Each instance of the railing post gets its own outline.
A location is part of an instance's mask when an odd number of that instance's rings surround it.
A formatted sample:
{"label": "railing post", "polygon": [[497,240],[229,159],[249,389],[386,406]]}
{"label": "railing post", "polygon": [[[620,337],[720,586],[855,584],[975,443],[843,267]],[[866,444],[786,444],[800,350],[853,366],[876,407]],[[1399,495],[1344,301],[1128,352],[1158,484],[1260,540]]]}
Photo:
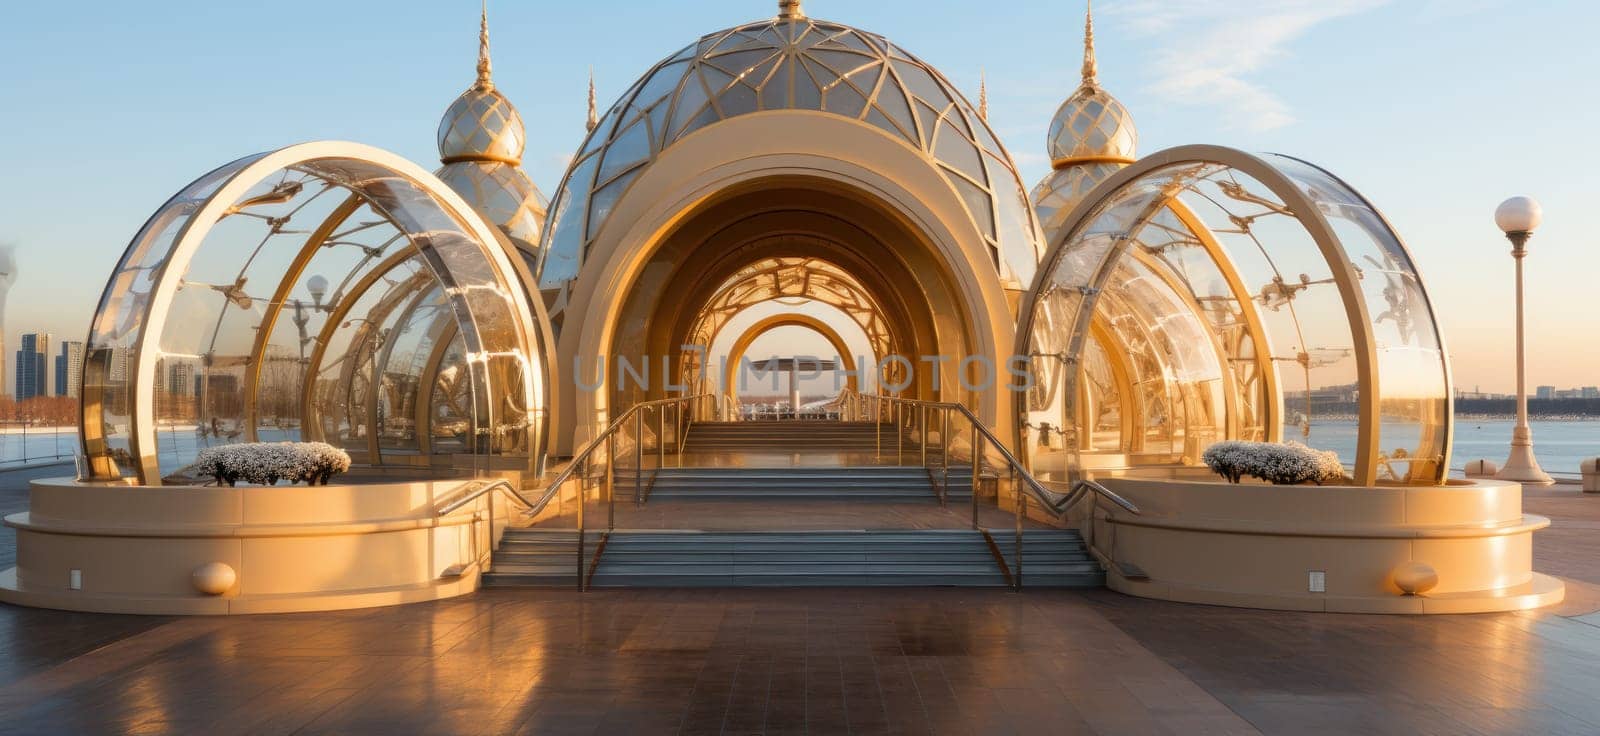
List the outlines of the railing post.
{"label": "railing post", "polygon": [[942,470],[941,477],[941,507],[948,508],[948,502],[949,465],[950,455],[949,430],[950,426],[949,417],[950,410],[947,406],[941,412],[941,429],[940,433],[941,447],[940,453]]}
{"label": "railing post", "polygon": [[903,453],[904,429],[903,422],[904,412],[903,405],[898,399],[891,399],[893,408],[894,424],[896,431],[896,441],[897,453],[895,465],[900,465],[903,461]]}
{"label": "railing post", "polygon": [[635,486],[636,508],[642,508],[644,501],[644,487],[642,481],[642,462],[643,412],[635,410]]}
{"label": "railing post", "polygon": [[[606,495],[607,509],[607,530],[615,529],[615,491],[614,486],[615,478],[614,474],[608,473],[608,491]],[[615,433],[613,433],[608,441],[614,448],[614,443]],[[612,448],[608,447],[608,455]],[[608,469],[612,466],[608,464]]]}
{"label": "railing post", "polygon": [[979,528],[978,509],[979,485],[979,454],[978,445],[979,437],[976,417],[971,420],[971,438],[970,443],[971,471],[972,523],[974,528]]}
{"label": "railing post", "polygon": [[919,407],[920,440],[919,442],[921,463],[925,468],[927,465],[927,405],[922,403]]}
{"label": "railing post", "polygon": [[657,470],[665,466],[665,421],[666,405],[661,405],[657,407],[658,420],[657,431],[658,459]]}
{"label": "railing post", "polygon": [[1021,493],[1016,483],[1016,468],[1008,464],[1010,481],[1013,492],[1016,497],[1015,548],[1016,561],[1013,582],[1017,590],[1022,589],[1023,559],[1023,538],[1024,522],[1027,510],[1027,494]]}
{"label": "railing post", "polygon": [[875,460],[881,460],[882,450],[881,428],[882,424],[882,402],[881,397],[875,397],[873,409],[873,419],[875,438]]}
{"label": "railing post", "polygon": [[[584,555],[585,545],[585,511],[587,490],[584,483],[580,482],[578,490],[577,519],[577,558],[576,562],[577,586],[581,592],[587,589],[586,583]],[[615,458],[607,457],[607,475],[611,474],[610,467]],[[585,467],[583,476],[588,476],[593,468]],[[591,464],[586,460],[586,465]]]}

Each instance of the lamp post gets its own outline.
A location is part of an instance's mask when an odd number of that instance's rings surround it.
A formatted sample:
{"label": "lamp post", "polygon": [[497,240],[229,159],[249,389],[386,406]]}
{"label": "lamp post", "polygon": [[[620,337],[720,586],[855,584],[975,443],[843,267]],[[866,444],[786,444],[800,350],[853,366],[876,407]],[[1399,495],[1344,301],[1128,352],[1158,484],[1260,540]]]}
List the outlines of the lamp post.
{"label": "lamp post", "polygon": [[1510,456],[1496,477],[1497,479],[1544,485],[1554,483],[1553,479],[1541,469],[1533,451],[1532,436],[1528,420],[1525,374],[1523,261],[1526,254],[1526,243],[1542,220],[1542,209],[1534,199],[1519,196],[1506,200],[1495,211],[1495,221],[1512,244],[1512,255],[1515,261],[1516,301],[1517,421],[1511,442]]}

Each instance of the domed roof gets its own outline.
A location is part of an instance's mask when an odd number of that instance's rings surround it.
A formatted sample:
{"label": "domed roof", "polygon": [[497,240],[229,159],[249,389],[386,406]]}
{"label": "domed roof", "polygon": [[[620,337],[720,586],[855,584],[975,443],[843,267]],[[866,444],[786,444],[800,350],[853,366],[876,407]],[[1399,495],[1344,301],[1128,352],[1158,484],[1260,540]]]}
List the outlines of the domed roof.
{"label": "domed roof", "polygon": [[1060,107],[1053,118],[1048,134],[1048,147],[1053,166],[1059,168],[1082,162],[1110,162],[1131,163],[1135,160],[1137,133],[1130,113],[1116,98],[1099,86],[1093,42],[1092,13],[1086,17],[1085,54],[1082,70],[1082,84]]}
{"label": "domed roof", "polygon": [[477,81],[453,102],[441,120],[437,135],[437,141],[442,161],[448,164],[463,161],[496,161],[515,165],[519,164],[526,145],[526,130],[519,113],[506,97],[496,89],[491,77],[492,69],[489,54],[486,12],[480,26],[480,50]]}
{"label": "domed roof", "polygon": [[537,245],[545,220],[548,202],[519,164],[525,143],[525,131],[522,120],[513,106],[492,83],[486,10],[480,22],[480,48],[477,82],[453,103],[439,129],[439,144],[443,166],[435,174],[467,201],[488,221],[506,234],[532,269],[537,264]]}
{"label": "domed roof", "polygon": [[880,35],[805,16],[797,0],[781,0],[777,17],[711,33],[658,63],[619,98],[591,133],[556,194],[542,248],[541,284],[548,289],[574,277],[588,246],[629,184],[664,151],[688,135],[727,119],[768,110],[814,110],[860,120],[929,155],[965,203],[979,231],[1001,252],[1028,250],[1029,273],[1040,251],[1025,190],[1010,158],[980,115],[938,71]]}

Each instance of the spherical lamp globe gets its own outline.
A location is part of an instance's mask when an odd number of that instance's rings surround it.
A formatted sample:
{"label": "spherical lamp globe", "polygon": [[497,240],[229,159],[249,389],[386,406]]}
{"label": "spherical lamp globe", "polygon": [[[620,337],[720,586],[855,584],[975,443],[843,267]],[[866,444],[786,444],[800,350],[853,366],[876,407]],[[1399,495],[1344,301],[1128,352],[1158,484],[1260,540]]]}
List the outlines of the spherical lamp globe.
{"label": "spherical lamp globe", "polygon": [[1542,209],[1538,202],[1527,196],[1517,196],[1504,201],[1495,211],[1495,222],[1504,233],[1531,233],[1542,223]]}
{"label": "spherical lamp globe", "polygon": [[328,280],[324,277],[320,275],[312,275],[306,282],[306,287],[316,303],[321,303],[327,291],[329,284]]}

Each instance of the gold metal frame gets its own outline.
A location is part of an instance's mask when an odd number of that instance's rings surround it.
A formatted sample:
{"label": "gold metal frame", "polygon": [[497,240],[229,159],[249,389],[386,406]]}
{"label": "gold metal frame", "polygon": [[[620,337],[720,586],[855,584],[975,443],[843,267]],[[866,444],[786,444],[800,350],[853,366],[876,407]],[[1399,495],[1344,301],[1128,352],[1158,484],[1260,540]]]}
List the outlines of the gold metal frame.
{"label": "gold metal frame", "polygon": [[[342,162],[379,169],[416,187],[431,203],[455,219],[472,240],[493,271],[511,318],[525,323],[514,326],[525,351],[544,348],[535,338],[546,331],[533,321],[536,313],[509,253],[499,246],[494,230],[463,199],[428,172],[395,154],[366,146],[342,142],[317,142],[297,145],[241,160],[210,174],[189,187],[220,177],[222,183],[195,201],[169,201],[133,241],[118,270],[109,281],[99,309],[110,308],[125,286],[123,267],[129,264],[133,249],[149,247],[145,236],[156,221],[180,215],[186,219],[165,253],[142,308],[132,345],[129,386],[129,448],[140,484],[160,485],[153,398],[155,366],[161,355],[159,343],[166,316],[185,272],[213,227],[252,189],[281,171],[294,168],[362,195],[367,187],[392,187],[390,178],[343,182],[307,169],[304,165],[335,166]],[[89,412],[103,409],[98,400],[82,402],[81,442],[89,460],[91,478],[113,480],[120,475],[105,450],[101,416]],[[457,315],[472,327],[473,301],[451,289],[448,264],[428,256],[428,245],[417,250],[457,304]],[[532,392],[547,381],[543,375],[524,382],[522,406],[543,408]],[[471,350],[480,350],[472,331],[463,329]],[[410,233],[417,241],[428,242],[423,233]],[[97,311],[95,324],[100,325],[103,315]]]}
{"label": "gold metal frame", "polygon": [[[1328,220],[1293,180],[1265,159],[1238,150],[1208,145],[1181,146],[1156,153],[1112,175],[1074,209],[1052,246],[1021,306],[1016,347],[1017,354],[1029,354],[1038,295],[1050,282],[1066,244],[1072,242],[1102,206],[1130,184],[1156,172],[1175,167],[1214,164],[1241,171],[1268,188],[1301,223],[1329,267],[1350,327],[1360,393],[1358,408],[1359,424],[1354,472],[1357,485],[1375,485],[1381,456],[1379,445],[1380,397],[1376,339],[1359,283],[1360,276]],[[1117,247],[1109,251],[1095,279],[1088,282],[1091,290],[1109,274],[1108,265],[1124,255]],[[1151,209],[1133,221],[1143,223],[1174,199],[1169,196],[1155,197]],[[1024,393],[1017,398],[1019,423],[1027,417],[1027,397]],[[1093,313],[1093,299],[1091,295],[1080,308],[1080,324],[1084,315]],[[1446,413],[1446,448],[1453,429],[1453,413]],[[1447,358],[1444,359],[1445,393],[1451,389]],[[1435,482],[1442,482],[1449,462],[1443,463]],[[1236,294],[1243,284],[1229,284]],[[1281,416],[1271,423],[1281,427]],[[1436,322],[1429,302],[1430,319]],[[1225,255],[1219,247],[1214,252]]]}

